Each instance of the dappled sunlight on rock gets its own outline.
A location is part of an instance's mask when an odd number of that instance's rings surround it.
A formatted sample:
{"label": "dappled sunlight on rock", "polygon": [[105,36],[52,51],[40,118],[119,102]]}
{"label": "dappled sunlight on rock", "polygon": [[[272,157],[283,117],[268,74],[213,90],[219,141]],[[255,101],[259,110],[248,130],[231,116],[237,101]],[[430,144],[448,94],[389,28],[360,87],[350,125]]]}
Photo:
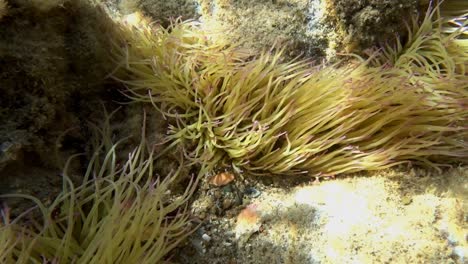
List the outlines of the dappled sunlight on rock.
{"label": "dappled sunlight on rock", "polygon": [[446,263],[449,259],[461,264],[466,258],[468,228],[464,219],[467,213],[465,209],[467,198],[462,191],[453,191],[468,181],[466,173],[458,172],[462,169],[454,169],[447,174],[441,175],[421,176],[418,171],[410,177],[406,173],[390,170],[377,173],[372,176],[341,178],[316,184],[280,188],[255,186],[263,191],[259,197],[251,200],[249,204],[254,204],[260,226],[250,232],[247,240],[228,236],[236,225],[230,219],[220,218],[221,224],[216,225],[218,240],[233,240],[237,246],[235,250],[213,245],[213,250],[219,247],[217,252],[231,252],[214,257],[208,248],[204,260],[208,256],[212,259],[222,259],[227,255],[234,256],[239,263],[423,263]]}

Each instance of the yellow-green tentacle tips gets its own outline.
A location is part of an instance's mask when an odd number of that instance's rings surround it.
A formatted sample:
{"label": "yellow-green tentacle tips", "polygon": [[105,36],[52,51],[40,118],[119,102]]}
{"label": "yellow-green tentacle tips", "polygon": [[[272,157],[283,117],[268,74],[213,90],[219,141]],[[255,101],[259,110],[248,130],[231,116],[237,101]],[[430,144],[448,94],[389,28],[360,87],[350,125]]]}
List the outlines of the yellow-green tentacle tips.
{"label": "yellow-green tentacle tips", "polygon": [[175,199],[168,197],[167,192],[173,174],[163,179],[155,176],[152,153],[145,155],[146,148],[143,144],[130,154],[127,161],[120,166],[115,164],[116,154],[113,145],[100,165],[98,161],[98,154],[92,159],[84,183],[76,187],[65,174],[64,178],[63,191],[52,204],[47,208],[34,198],[28,196],[10,195],[14,197],[21,197],[34,199],[41,209],[44,216],[44,223],[36,223],[31,226],[21,227],[19,223],[9,221],[5,215],[0,227],[0,262],[5,263],[43,263],[47,261],[61,263],[160,263],[165,255],[191,233],[190,219],[184,208],[187,200],[194,191],[196,183],[191,181],[185,192]]}
{"label": "yellow-green tentacle tips", "polygon": [[218,42],[196,24],[184,23],[175,25],[169,30],[158,28],[139,30],[122,29],[127,45],[123,49],[117,45],[114,52],[116,59],[123,65],[113,76],[128,85],[127,95],[135,101],[151,103],[167,117],[169,122],[168,140],[181,146],[188,158],[212,168],[220,163],[231,164],[258,174],[292,174],[306,172],[323,175],[382,169],[404,162],[411,161],[434,167],[441,163],[467,160],[468,154],[467,128],[468,110],[468,80],[466,74],[468,60],[466,40],[466,17],[451,18],[463,24],[451,29],[446,26],[447,21],[436,17],[437,9],[428,12],[421,23],[415,23],[409,27],[410,33],[407,42],[398,41],[394,47],[390,45],[380,53],[367,60],[344,66],[312,66],[305,61],[281,62],[281,52],[261,54],[255,57],[226,44]]}

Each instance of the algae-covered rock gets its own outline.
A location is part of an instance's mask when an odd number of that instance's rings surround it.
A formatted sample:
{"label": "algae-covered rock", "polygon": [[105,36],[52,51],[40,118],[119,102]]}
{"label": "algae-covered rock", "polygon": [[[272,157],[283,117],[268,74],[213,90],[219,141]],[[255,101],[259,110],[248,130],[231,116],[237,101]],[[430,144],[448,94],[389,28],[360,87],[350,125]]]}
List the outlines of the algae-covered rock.
{"label": "algae-covered rock", "polygon": [[[125,15],[138,11],[143,11],[147,15],[151,17],[153,21],[161,24],[166,27],[167,26],[176,19],[186,20],[191,19],[197,19],[200,15],[198,11],[199,7],[197,0],[173,0],[169,1],[165,0],[121,0],[116,6],[119,13]],[[106,2],[113,2],[111,1],[103,1]]]}
{"label": "algae-covered rock", "polygon": [[[120,39],[119,28],[113,19],[118,19],[116,2],[108,1],[110,5],[102,5],[91,0],[44,1],[8,0],[8,14],[0,21],[0,193],[24,193],[33,194],[43,200],[53,197],[61,188],[61,174],[66,161],[72,154],[83,153],[89,154],[75,159],[69,168],[69,173],[80,175],[86,164],[87,160],[96,147],[94,125],[100,128],[105,119],[104,110],[112,111],[127,99],[119,91],[123,86],[108,78],[117,66],[109,53]],[[141,133],[144,111],[151,120],[148,125],[148,139],[151,143],[160,140],[161,118],[153,108],[144,110],[140,105],[128,106],[114,114],[110,121],[111,139],[116,141],[130,137],[120,148],[121,158],[126,158],[129,151],[133,149]],[[23,203],[19,204],[8,204],[18,212],[32,205]],[[170,171],[173,167],[166,163],[162,166]]]}
{"label": "algae-covered rock", "polygon": [[298,56],[316,59],[326,58],[334,60],[337,52],[353,52],[358,53],[370,47],[377,46],[386,41],[394,39],[397,34],[405,35],[406,31],[404,24],[410,20],[411,16],[427,7],[419,7],[419,0],[399,0],[395,1],[389,0],[259,0],[255,1],[245,0],[145,0],[100,0],[110,8],[114,14],[125,15],[135,12],[142,12],[155,22],[167,27],[175,19],[187,20],[192,19],[201,21],[205,27],[222,32],[222,36],[232,42],[257,52],[268,50],[273,47],[285,49],[284,56],[289,59]]}
{"label": "algae-covered rock", "polygon": [[235,42],[240,42],[246,47],[259,51],[270,48],[276,41],[278,47],[286,49],[285,55],[290,58],[299,55],[315,59],[325,57],[332,60],[338,52],[359,52],[367,48],[378,45],[385,41],[394,39],[397,33],[406,34],[404,23],[417,12],[418,0],[400,0],[396,1],[384,0],[264,0],[257,1],[237,0],[200,0],[202,19],[207,24],[218,24],[228,38]]}
{"label": "algae-covered rock", "polygon": [[406,34],[405,22],[410,22],[411,17],[417,13],[419,0],[325,0],[326,19],[327,23],[335,26],[334,35],[329,38],[330,42],[330,48],[334,50],[343,50],[347,52],[359,52],[365,49],[394,39],[398,33]]}
{"label": "algae-covered rock", "polygon": [[[23,153],[37,157],[37,162],[53,167],[60,166],[54,158],[55,150],[68,148],[83,141],[83,131],[79,130],[85,120],[85,116],[94,107],[90,107],[91,98],[98,99],[95,95],[103,91],[103,81],[112,68],[106,54],[109,44],[110,22],[102,10],[84,1],[33,1],[9,0],[9,14],[0,23],[0,90],[2,97],[0,104],[0,144],[20,146]],[[2,163],[9,161],[2,159]],[[7,154],[2,151],[3,157]]]}
{"label": "algae-covered rock", "polygon": [[279,0],[275,1],[267,0],[254,1],[240,0],[200,0],[203,20],[206,24],[218,24],[228,38],[235,43],[240,43],[245,47],[258,51],[270,49],[276,41],[277,48],[286,48],[285,55],[291,57],[299,55],[304,55],[310,57],[322,56],[326,43],[325,35],[322,33],[327,30],[321,24],[321,16],[320,1],[294,0]]}
{"label": "algae-covered rock", "polygon": [[[65,163],[72,154],[83,153],[90,143],[91,132],[89,128],[89,122],[102,113],[101,101],[110,101],[109,88],[106,78],[115,66],[108,58],[108,52],[113,33],[111,21],[103,10],[89,1],[78,0],[56,1],[42,1],[8,0],[8,13],[0,21],[0,194],[15,193],[31,194],[46,202],[53,199],[62,188],[62,179],[61,174]],[[34,205],[22,199],[7,202],[12,211],[12,215],[17,215]],[[74,174],[86,163],[84,157],[76,159],[69,167],[69,173]]]}

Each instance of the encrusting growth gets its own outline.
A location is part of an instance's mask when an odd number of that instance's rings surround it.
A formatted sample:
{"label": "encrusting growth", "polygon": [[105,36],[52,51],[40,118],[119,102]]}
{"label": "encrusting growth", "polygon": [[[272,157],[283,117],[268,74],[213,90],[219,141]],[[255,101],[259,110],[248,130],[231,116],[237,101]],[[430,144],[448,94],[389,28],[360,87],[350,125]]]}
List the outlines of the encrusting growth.
{"label": "encrusting growth", "polygon": [[170,120],[167,139],[171,146],[180,146],[188,158],[197,163],[208,164],[212,168],[218,165],[230,165],[257,174],[286,174],[309,173],[319,176],[385,168],[409,161],[437,168],[444,163],[463,161],[468,157],[468,109],[468,79],[466,72],[468,47],[466,43],[466,18],[458,17],[459,25],[448,32],[443,19],[437,17],[438,7],[427,13],[420,24],[416,23],[411,27],[409,39],[403,44],[400,40],[365,60],[355,56],[360,61],[355,63],[313,66],[306,61],[280,62],[281,52],[266,52],[254,58],[244,51],[220,42],[195,23],[178,23],[169,28],[143,26],[129,30],[123,27],[122,34],[126,44],[115,45],[114,56],[122,65],[113,75],[128,86],[127,95],[135,101],[151,103]]}

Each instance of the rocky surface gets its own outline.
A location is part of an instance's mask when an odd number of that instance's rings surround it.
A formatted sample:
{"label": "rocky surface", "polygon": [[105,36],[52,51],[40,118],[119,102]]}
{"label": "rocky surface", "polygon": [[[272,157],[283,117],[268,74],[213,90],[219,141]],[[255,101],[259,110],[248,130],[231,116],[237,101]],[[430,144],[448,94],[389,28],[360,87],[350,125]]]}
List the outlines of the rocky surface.
{"label": "rocky surface", "polygon": [[[297,179],[293,180],[238,178],[228,186],[214,187],[204,183],[192,205],[193,214],[203,220],[203,225],[191,237],[184,247],[173,253],[177,263],[468,263],[468,174],[466,168],[452,169],[443,174],[406,168],[332,179],[321,182]],[[254,198],[249,195],[248,189],[256,189],[260,195]]]}

